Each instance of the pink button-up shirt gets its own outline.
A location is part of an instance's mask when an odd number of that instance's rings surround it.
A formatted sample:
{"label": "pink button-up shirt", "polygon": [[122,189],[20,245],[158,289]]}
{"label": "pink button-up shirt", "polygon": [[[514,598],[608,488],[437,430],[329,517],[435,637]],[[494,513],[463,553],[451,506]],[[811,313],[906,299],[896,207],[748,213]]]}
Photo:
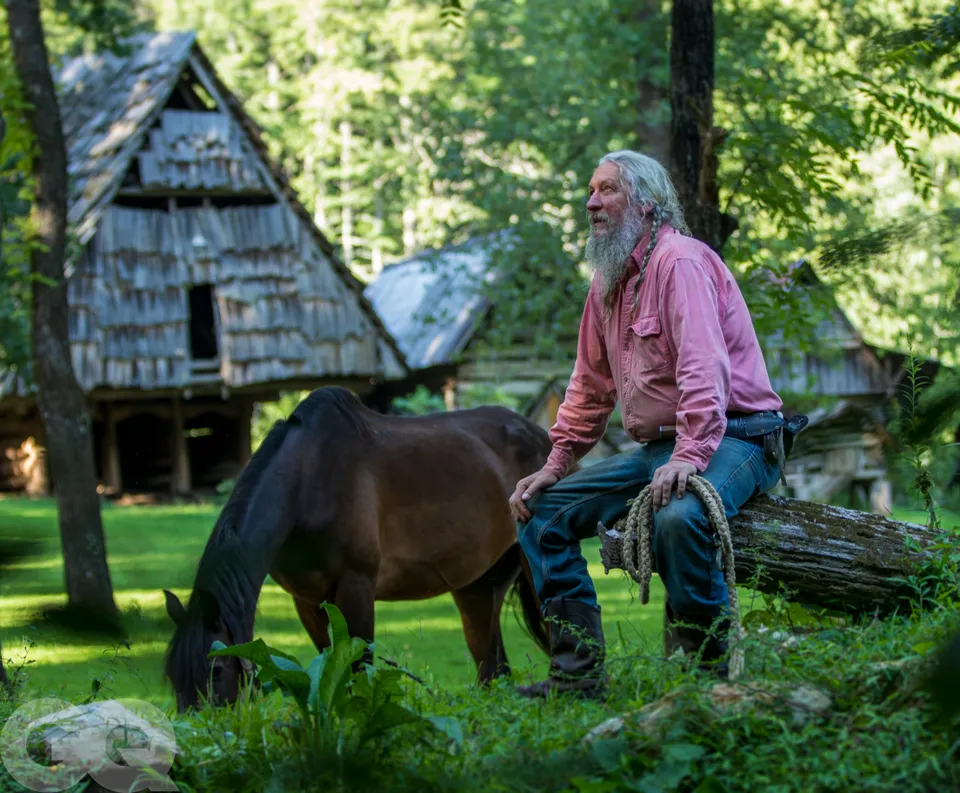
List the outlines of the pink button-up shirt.
{"label": "pink button-up shirt", "polygon": [[594,276],[582,318],[575,367],[550,436],[554,446],[545,467],[561,477],[601,439],[615,404],[620,401],[624,429],[636,442],[658,440],[660,425],[676,425],[678,438],[671,459],[689,462],[702,472],[707,466],[726,429],[728,411],[747,412],[780,410],[783,402],[773,390],[747,305],[731,272],[709,247],[666,226],[661,229],[640,290],[637,311],[632,311],[636,281],[649,237],[645,235],[632,254],[629,278],[620,291],[610,317],[604,317],[601,275]]}

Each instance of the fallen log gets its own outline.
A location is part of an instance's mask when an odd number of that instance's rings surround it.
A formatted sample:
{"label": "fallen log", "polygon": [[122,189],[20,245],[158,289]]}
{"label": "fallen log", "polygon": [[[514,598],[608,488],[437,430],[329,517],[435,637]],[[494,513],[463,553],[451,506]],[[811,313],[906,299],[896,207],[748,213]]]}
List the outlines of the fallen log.
{"label": "fallen log", "polygon": [[[911,588],[893,579],[909,577],[929,553],[926,549],[936,541],[934,533],[922,525],[892,520],[880,515],[779,496],[763,495],[750,500],[730,523],[738,584],[766,593],[785,592],[793,601],[812,606],[858,612],[879,610],[886,613],[912,594]],[[601,543],[600,554],[607,574],[614,569],[623,569],[621,524],[611,530],[600,523],[597,528]]]}

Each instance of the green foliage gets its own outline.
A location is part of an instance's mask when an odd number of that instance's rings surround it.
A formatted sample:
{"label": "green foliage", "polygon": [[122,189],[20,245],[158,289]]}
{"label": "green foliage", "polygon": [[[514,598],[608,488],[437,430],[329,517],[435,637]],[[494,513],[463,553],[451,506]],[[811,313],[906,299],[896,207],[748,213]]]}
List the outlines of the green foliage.
{"label": "green foliage", "polygon": [[[458,3],[419,3],[411,0],[362,6],[336,1],[323,10],[286,0],[153,0],[158,25],[195,28],[227,81],[266,128],[268,139],[318,223],[340,245],[340,252],[364,279],[374,276],[383,261],[483,234],[511,229],[511,246],[493,256],[502,278],[486,286],[497,307],[497,320],[486,342],[498,350],[516,343],[533,343],[537,355],[570,358],[568,343],[576,333],[587,275],[577,266],[584,252],[583,188],[599,156],[613,147],[647,147],[640,131],[667,124],[668,7],[654,3],[640,8],[620,0],[557,4],[547,0],[476,1],[463,11],[463,26],[447,24]],[[922,34],[931,42],[949,34],[938,0],[920,0],[911,19],[895,3],[851,4],[842,0],[804,0],[787,6],[769,0],[724,0],[717,4],[716,123],[731,130],[721,152],[721,203],[741,220],[724,256],[741,279],[761,336],[785,327],[790,343],[811,350],[815,323],[790,290],[769,290],[784,267],[841,239],[844,249],[823,257],[827,266],[867,251],[875,272],[863,284],[851,269],[823,268],[866,318],[871,304],[891,305],[894,296],[909,294],[908,329],[874,330],[884,343],[900,342],[902,332],[918,336],[924,348],[954,344],[941,331],[953,323],[943,304],[932,308],[922,297],[953,278],[949,241],[936,241],[916,223],[885,219],[875,195],[880,179],[897,195],[912,193],[917,217],[948,218],[960,200],[954,195],[955,171],[942,173],[925,140],[940,141],[957,126],[953,77],[926,59],[873,58],[869,71],[857,66],[868,51],[880,51],[884,36],[912,29],[919,14],[929,20]],[[909,251],[925,248],[932,257],[946,255],[946,267],[879,284],[881,274],[905,272],[905,258],[870,241],[889,227],[917,226]],[[887,152],[904,173],[891,182],[878,157]],[[649,106],[638,103],[638,85],[645,86]]]}
{"label": "green foliage", "polygon": [[441,395],[432,393],[421,383],[414,391],[403,397],[398,397],[393,400],[391,408],[393,412],[403,415],[424,415],[446,411],[445,401]]}
{"label": "green foliage", "polygon": [[960,416],[957,404],[957,376],[949,371],[943,371],[932,386],[922,371],[922,362],[915,357],[911,351],[904,362],[905,377],[900,389],[902,397],[895,405],[894,417],[889,428],[893,442],[891,459],[888,464],[897,477],[903,481],[905,491],[915,493],[919,499],[929,527],[935,529],[940,527],[937,501],[948,498],[957,471],[959,446],[953,441],[957,420]]}
{"label": "green foliage", "polygon": [[[24,98],[14,69],[4,6],[0,6],[0,131],[0,277],[0,375],[15,372],[30,381],[30,348],[31,278],[29,260],[31,246],[28,219],[34,185],[30,174],[34,157],[38,155],[23,113]],[[136,5],[123,0],[51,0],[40,4],[47,46],[55,65],[63,55],[108,48],[122,51],[119,41],[143,27]]]}
{"label": "green foliage", "polygon": [[960,68],[960,61],[957,57],[960,46],[960,4],[954,3],[942,13],[935,14],[928,20],[916,22],[904,29],[878,32],[863,48],[859,64],[862,70],[868,71],[880,66],[903,69],[913,66],[939,71],[940,76],[949,77]]}
{"label": "green foliage", "polygon": [[286,420],[299,404],[310,392],[306,391],[282,391],[279,401],[258,403],[254,413],[251,430],[251,437],[252,451],[256,451],[277,421]]}
{"label": "green foliage", "polygon": [[[459,620],[450,602],[378,603],[378,656],[422,630],[435,654],[412,667],[426,684],[403,677],[404,697],[396,702],[417,713],[456,719],[462,730],[462,747],[438,730],[410,725],[389,730],[354,750],[355,740],[319,751],[310,744],[294,697],[251,691],[233,708],[204,708],[198,713],[173,717],[179,753],[172,774],[182,791],[262,791],[381,790],[415,793],[570,790],[572,784],[627,791],[642,779],[667,781],[685,744],[703,748],[677,790],[771,791],[805,793],[812,790],[933,791],[956,789],[960,779],[955,727],[933,719],[938,700],[921,685],[957,630],[955,611],[945,604],[881,619],[820,613],[800,608],[787,599],[740,593],[748,628],[744,685],[750,691],[773,690],[768,702],[725,710],[714,707],[710,679],[663,658],[659,619],[663,606],[631,604],[627,580],[598,576],[597,584],[604,611],[611,685],[608,697],[596,702],[567,696],[535,703],[515,695],[514,686],[544,672],[544,658],[529,643],[519,652],[513,618],[503,618],[514,676],[482,689],[470,684]],[[2,638],[10,672],[28,679],[19,701],[54,693],[76,703],[88,697],[91,675],[102,681],[96,698],[131,696],[171,708],[170,688],[162,684],[163,649],[171,633],[159,588],[170,585],[190,591],[196,560],[218,511],[210,505],[106,508],[117,587],[143,604],[128,614],[131,650],[110,662],[117,674],[104,673],[105,646],[29,624],[31,604],[59,593],[59,544],[52,501],[0,501],[0,530],[43,539],[46,553],[4,579]],[[285,593],[269,582],[259,603],[257,634],[267,639],[267,653],[282,659],[294,644],[301,659],[316,655]],[[596,751],[581,743],[588,731],[614,716],[625,716],[626,730]],[[790,705],[791,694],[810,685],[830,695],[831,707],[818,715]],[[664,734],[649,733],[635,712],[671,704]],[[0,721],[17,704],[0,696]],[[0,770],[0,790],[20,790]],[[21,650],[24,633],[33,644],[24,659]],[[596,550],[589,541],[584,554],[596,561]],[[942,512],[943,525],[958,518]]]}
{"label": "green foliage", "polygon": [[406,671],[398,668],[380,669],[366,662],[358,672],[353,668],[373,647],[360,639],[350,637],[345,619],[339,609],[332,604],[323,604],[329,620],[328,633],[331,644],[304,669],[294,657],[267,646],[261,638],[246,644],[227,647],[216,641],[209,657],[231,656],[251,660],[257,667],[257,678],[266,694],[276,689],[293,699],[301,713],[300,732],[305,745],[322,751],[336,746],[336,754],[356,751],[372,740],[395,728],[411,724],[439,729],[451,737],[459,737],[459,728],[454,720],[426,717],[399,704],[404,694],[401,680]]}
{"label": "green foliage", "polygon": [[[512,680],[456,693],[411,684],[404,707],[454,718],[462,729],[462,751],[434,730],[423,733],[416,727],[390,730],[367,742],[363,751],[346,742],[339,757],[331,750],[310,750],[307,738],[291,728],[296,722],[277,699],[252,696],[235,709],[206,710],[175,725],[181,754],[173,774],[183,789],[304,790],[339,784],[341,789],[408,791],[598,791],[774,791],[788,793],[822,790],[921,791],[953,789],[960,781],[960,763],[952,750],[953,734],[935,722],[933,703],[921,687],[935,647],[956,624],[947,612],[939,610],[881,621],[809,616],[800,624],[772,619],[749,630],[746,649],[747,675],[726,697],[744,697],[742,704],[725,707],[712,691],[713,680],[660,657],[659,641],[637,642],[622,635],[609,643],[610,693],[598,703],[569,696],[536,703],[518,697]],[[624,719],[621,731],[588,744],[581,740],[590,729],[618,714]],[[814,689],[828,698],[826,707],[815,709],[803,693]],[[658,724],[651,712],[662,708]]]}
{"label": "green foliage", "polygon": [[488,405],[496,405],[509,408],[516,411],[520,410],[522,406],[522,400],[516,396],[507,392],[505,388],[498,385],[474,383],[461,383],[458,389],[457,399],[459,407],[467,409]]}

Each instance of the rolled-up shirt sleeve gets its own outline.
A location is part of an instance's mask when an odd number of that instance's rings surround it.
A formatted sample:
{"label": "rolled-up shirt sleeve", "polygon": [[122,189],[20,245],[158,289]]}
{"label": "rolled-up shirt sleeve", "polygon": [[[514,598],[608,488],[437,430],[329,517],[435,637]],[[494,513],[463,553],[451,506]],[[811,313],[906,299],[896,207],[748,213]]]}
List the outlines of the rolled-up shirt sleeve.
{"label": "rolled-up shirt sleeve", "polygon": [[553,447],[544,468],[562,478],[572,467],[596,445],[603,436],[611,413],[617,402],[617,390],[610,368],[602,326],[602,308],[598,288],[599,280],[595,277],[589,292],[581,321],[575,366],[562,403],[559,408],[556,422],[549,432]]}
{"label": "rolled-up shirt sleeve", "polygon": [[677,412],[677,440],[671,459],[692,463],[701,472],[706,469],[726,429],[726,411],[730,396],[730,360],[721,325],[724,308],[715,280],[697,260],[683,258],[672,263],[661,284],[660,305],[668,343],[676,361],[676,380],[679,393]]}

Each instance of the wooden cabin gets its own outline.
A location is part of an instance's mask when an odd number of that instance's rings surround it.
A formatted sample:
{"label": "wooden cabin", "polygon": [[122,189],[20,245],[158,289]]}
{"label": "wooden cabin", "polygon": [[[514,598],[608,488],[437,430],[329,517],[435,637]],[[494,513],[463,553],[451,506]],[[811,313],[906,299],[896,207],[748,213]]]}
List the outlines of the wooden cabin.
{"label": "wooden cabin", "polygon": [[[527,350],[519,346],[492,355],[483,350],[484,333],[496,320],[496,310],[484,286],[496,278],[487,266],[488,238],[479,238],[464,244],[427,253],[385,267],[377,280],[368,286],[365,292],[404,352],[412,372],[410,380],[393,383],[392,388],[410,390],[420,382],[435,390],[445,389],[448,407],[459,403],[463,394],[473,389],[498,390],[512,405],[548,429],[554,422],[575,360],[575,336],[562,346],[561,355],[550,360],[532,358]],[[804,412],[812,421],[801,435],[788,462],[786,494],[808,500],[829,501],[847,494],[881,512],[891,506],[891,488],[885,464],[885,426],[902,372],[902,357],[889,356],[881,360],[881,351],[867,344],[834,300],[828,318],[817,328],[817,353],[796,353],[780,334],[762,340],[773,385],[785,400],[785,414]],[[625,432],[615,410],[603,439],[583,461],[587,464],[630,448],[634,443]],[[792,268],[787,283],[771,286],[809,291],[826,289],[809,266],[801,261]]]}
{"label": "wooden cabin", "polygon": [[[276,399],[280,391],[338,384],[367,397],[381,384],[408,374],[402,353],[363,294],[363,286],[336,257],[270,156],[257,127],[223,83],[191,33],[158,33],[134,37],[124,57],[108,53],[67,60],[56,74],[69,162],[69,223],[80,249],[67,264],[70,338],[75,373],[90,402],[99,477],[105,491],[169,489],[178,493],[214,486],[236,474],[249,456],[251,413],[256,402]],[[43,433],[31,387],[9,372],[0,385],[0,441],[5,451],[2,485],[40,493],[48,486],[42,451]]]}

